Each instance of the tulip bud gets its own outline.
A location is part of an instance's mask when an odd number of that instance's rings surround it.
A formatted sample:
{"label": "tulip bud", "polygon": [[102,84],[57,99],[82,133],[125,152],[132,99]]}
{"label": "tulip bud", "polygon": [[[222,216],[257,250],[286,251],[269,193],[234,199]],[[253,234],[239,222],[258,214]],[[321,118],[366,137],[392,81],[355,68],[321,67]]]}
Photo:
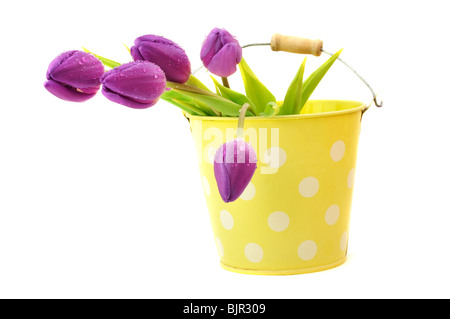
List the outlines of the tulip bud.
{"label": "tulip bud", "polygon": [[145,61],[138,61],[124,64],[113,69],[105,73],[101,79],[103,86],[102,92],[105,97],[114,102],[133,108],[140,109],[147,108],[154,105],[158,101],[160,96],[164,93],[166,86],[166,77],[160,67],[153,63]]}
{"label": "tulip bud", "polygon": [[100,87],[100,79],[104,72],[104,66],[97,58],[90,54],[82,51],[69,51],[63,53],[53,60],[49,66],[46,76],[48,80],[44,83],[44,87],[51,93],[64,100],[76,102],[82,102],[91,98],[96,94]]}
{"label": "tulip bud", "polygon": [[232,202],[239,198],[251,180],[257,166],[256,164],[257,160],[256,153],[252,146],[241,138],[237,138],[220,146],[215,155],[214,162],[214,172],[220,195],[225,203]]}
{"label": "tulip bud", "polygon": [[201,49],[201,59],[205,67],[212,73],[222,77],[227,77],[236,72],[236,66],[240,61],[242,57],[242,49],[238,41],[227,31],[223,29],[214,28],[205,39]]}
{"label": "tulip bud", "polygon": [[189,78],[191,74],[191,67],[190,62],[184,50],[174,42],[163,37],[154,35],[145,35],[136,39],[132,48],[131,46],[130,53],[135,61],[142,60],[154,63],[160,67],[164,72],[168,81],[180,83],[185,83]]}

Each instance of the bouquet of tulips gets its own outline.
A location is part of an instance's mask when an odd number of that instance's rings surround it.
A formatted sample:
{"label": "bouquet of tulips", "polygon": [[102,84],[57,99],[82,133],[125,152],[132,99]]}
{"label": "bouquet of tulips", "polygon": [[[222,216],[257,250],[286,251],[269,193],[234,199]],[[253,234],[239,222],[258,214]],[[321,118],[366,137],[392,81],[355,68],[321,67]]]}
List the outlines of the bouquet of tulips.
{"label": "bouquet of tulips", "polygon": [[[219,77],[222,83],[212,76],[215,92],[211,90],[191,73],[191,64],[185,52],[178,44],[161,36],[145,35],[137,38],[129,51],[133,61],[122,64],[92,53],[86,49],[64,52],[54,59],[49,66],[44,86],[52,94],[66,101],[82,102],[94,97],[100,88],[107,99],[130,108],[143,109],[153,106],[161,99],[178,107],[188,114],[199,116],[217,116],[240,117],[237,139],[225,143],[217,151],[214,164],[214,170],[220,194],[225,202],[234,201],[240,196],[251,179],[256,168],[256,154],[250,144],[245,142],[239,133],[245,116],[272,116],[299,114],[312,93],[328,70],[338,57],[342,50],[333,55],[304,81],[303,79],[306,57],[288,88],[282,104],[278,104],[276,98],[258,79],[242,56],[242,48],[234,36],[224,29],[215,28],[207,36],[202,45],[200,54],[204,67],[211,73]],[[232,90],[226,78],[236,72],[239,66],[245,89],[245,94]],[[111,70],[105,72],[105,66]]]}

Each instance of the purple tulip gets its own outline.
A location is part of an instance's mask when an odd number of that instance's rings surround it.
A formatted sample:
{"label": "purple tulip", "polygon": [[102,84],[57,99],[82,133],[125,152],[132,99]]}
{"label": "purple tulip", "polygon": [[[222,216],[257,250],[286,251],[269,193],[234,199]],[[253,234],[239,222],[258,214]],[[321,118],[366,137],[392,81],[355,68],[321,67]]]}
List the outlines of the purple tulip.
{"label": "purple tulip", "polygon": [[180,83],[185,83],[189,78],[191,74],[191,67],[190,62],[184,50],[174,42],[163,37],[154,35],[145,35],[136,39],[132,48],[131,46],[130,53],[135,61],[142,60],[151,62],[157,64],[165,73],[167,80],[170,81]]}
{"label": "purple tulip", "polygon": [[104,73],[104,66],[97,58],[90,54],[82,51],[75,50],[63,53],[53,60],[49,66],[46,76],[48,80],[44,83],[44,87],[51,93],[64,100],[76,102],[82,102],[91,98],[96,94],[100,87],[100,78]]}
{"label": "purple tulip", "polygon": [[153,63],[145,61],[137,61],[124,64],[113,69],[105,73],[101,79],[103,86],[102,92],[105,97],[114,102],[133,108],[140,109],[147,108],[155,104],[166,88],[166,77],[160,67]]}
{"label": "purple tulip", "polygon": [[229,32],[224,29],[214,28],[205,39],[201,49],[201,59],[205,67],[212,73],[222,77],[227,77],[236,72],[236,66],[240,61],[242,57],[242,49],[238,41]]}
{"label": "purple tulip", "polygon": [[256,154],[252,146],[241,138],[237,138],[226,143],[220,146],[215,155],[214,162],[214,172],[220,195],[225,203],[232,202],[239,198],[251,180],[257,166],[257,159]]}

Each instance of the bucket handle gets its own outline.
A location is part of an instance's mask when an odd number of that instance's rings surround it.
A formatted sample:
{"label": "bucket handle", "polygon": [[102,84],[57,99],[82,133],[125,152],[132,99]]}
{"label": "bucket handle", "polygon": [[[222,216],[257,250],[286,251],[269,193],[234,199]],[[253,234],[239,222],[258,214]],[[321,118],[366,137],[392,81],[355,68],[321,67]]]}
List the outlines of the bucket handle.
{"label": "bucket handle", "polygon": [[[319,39],[315,40],[294,36],[290,36],[278,34],[274,34],[272,38],[270,43],[258,43],[241,46],[244,48],[252,46],[256,46],[269,45],[273,51],[280,51],[303,54],[310,54],[316,56],[320,56],[322,52],[332,56],[333,54],[324,50],[323,47],[323,41]],[[373,98],[370,104],[362,110],[362,114],[368,110],[372,103],[379,107],[383,106],[383,100],[377,100],[378,96],[366,80],[353,68],[347,63],[339,57],[337,59],[346,66],[368,87],[372,94]]]}

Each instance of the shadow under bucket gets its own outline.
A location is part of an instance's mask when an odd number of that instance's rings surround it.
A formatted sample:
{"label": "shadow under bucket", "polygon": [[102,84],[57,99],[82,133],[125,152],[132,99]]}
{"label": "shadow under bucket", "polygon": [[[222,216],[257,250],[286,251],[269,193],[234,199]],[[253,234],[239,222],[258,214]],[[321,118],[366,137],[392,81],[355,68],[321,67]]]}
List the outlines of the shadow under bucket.
{"label": "shadow under bucket", "polygon": [[257,169],[250,183],[239,199],[230,203],[223,202],[219,193],[214,174],[213,164],[215,151],[223,143],[234,138],[238,119],[229,117],[201,117],[188,115],[198,155],[200,171],[216,244],[222,267],[228,270],[247,274],[280,275],[297,274],[319,271],[335,267],[346,260],[353,185],[362,112],[366,106],[362,102],[334,100],[312,100],[306,104],[300,115],[270,117],[246,117],[244,131],[245,140],[253,146],[258,158]]}

